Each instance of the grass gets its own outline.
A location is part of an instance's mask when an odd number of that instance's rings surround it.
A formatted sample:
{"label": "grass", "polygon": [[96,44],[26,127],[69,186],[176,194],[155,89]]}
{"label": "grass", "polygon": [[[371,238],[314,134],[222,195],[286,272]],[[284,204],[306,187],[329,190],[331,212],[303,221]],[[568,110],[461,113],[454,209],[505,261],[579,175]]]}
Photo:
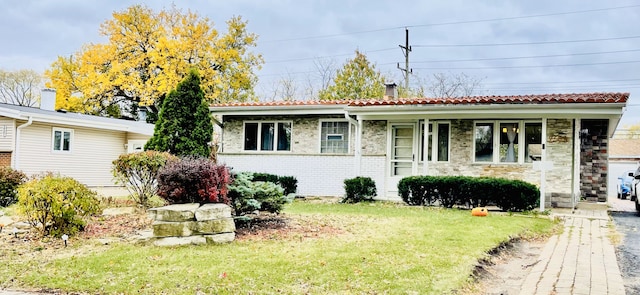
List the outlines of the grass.
{"label": "grass", "polygon": [[210,294],[446,294],[467,286],[474,267],[478,260],[486,257],[486,252],[515,236],[538,236],[550,233],[554,224],[547,219],[491,214],[487,217],[472,217],[469,211],[411,207],[388,203],[358,204],[319,204],[296,202],[286,207],[285,214],[289,218],[320,226],[329,226],[339,229],[335,233],[316,236],[301,233],[275,239],[236,241],[229,244],[164,248],[142,245],[122,244],[94,246],[91,251],[82,251],[80,245],[59,249],[62,253],[52,255],[35,249],[28,260],[10,252],[2,254],[5,267],[0,268],[0,283],[0,287],[24,287],[62,290],[72,292],[119,294],[194,294],[198,292]]}

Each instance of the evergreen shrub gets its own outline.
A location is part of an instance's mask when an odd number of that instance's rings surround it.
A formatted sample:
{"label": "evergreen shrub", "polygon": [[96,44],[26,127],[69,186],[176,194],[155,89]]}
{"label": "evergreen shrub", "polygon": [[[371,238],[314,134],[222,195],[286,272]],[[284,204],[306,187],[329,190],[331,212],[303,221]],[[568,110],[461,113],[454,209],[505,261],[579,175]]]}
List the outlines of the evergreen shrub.
{"label": "evergreen shrub", "polygon": [[[268,181],[256,180],[255,175],[249,172],[243,172],[236,175],[233,182],[229,187],[229,196],[231,200],[231,205],[234,210],[234,215],[239,216],[245,215],[257,211],[265,211],[273,213],[279,213],[283,208],[285,204],[291,202],[294,198],[296,194],[285,194],[283,188],[278,184]],[[265,179],[262,175],[257,179]]]}
{"label": "evergreen shrub", "polygon": [[409,205],[432,205],[437,203],[441,206],[449,208],[458,205],[485,206],[489,204],[494,204],[504,211],[519,211],[530,210],[538,206],[539,196],[539,190],[535,185],[519,180],[513,180],[498,178],[455,176],[410,176],[402,179],[398,185],[399,194],[405,203]]}
{"label": "evergreen shrub", "polygon": [[350,179],[345,179],[344,181],[345,197],[340,201],[343,203],[356,203],[366,201],[373,201],[373,199],[377,194],[376,186],[374,181],[369,177],[357,177]]}
{"label": "evergreen shrub", "polygon": [[295,194],[297,191],[297,179],[292,176],[279,176],[274,174],[264,173],[253,173],[253,181],[258,181],[271,182],[280,185],[284,190],[284,195]]}
{"label": "evergreen shrub", "polygon": [[2,167],[0,170],[0,207],[6,207],[12,205],[18,201],[17,194],[17,187],[26,181],[26,176],[22,171],[14,170],[9,167]]}

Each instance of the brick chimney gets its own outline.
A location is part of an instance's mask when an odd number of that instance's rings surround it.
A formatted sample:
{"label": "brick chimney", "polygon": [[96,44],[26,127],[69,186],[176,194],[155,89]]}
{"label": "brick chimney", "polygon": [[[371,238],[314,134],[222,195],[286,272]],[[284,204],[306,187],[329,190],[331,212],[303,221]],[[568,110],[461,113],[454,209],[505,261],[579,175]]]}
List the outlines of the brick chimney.
{"label": "brick chimney", "polygon": [[41,90],[40,109],[44,110],[55,111],[56,95],[56,89],[45,88]]}
{"label": "brick chimney", "polygon": [[387,100],[394,99],[397,97],[397,84],[393,83],[385,83],[385,93],[383,97],[383,99]]}

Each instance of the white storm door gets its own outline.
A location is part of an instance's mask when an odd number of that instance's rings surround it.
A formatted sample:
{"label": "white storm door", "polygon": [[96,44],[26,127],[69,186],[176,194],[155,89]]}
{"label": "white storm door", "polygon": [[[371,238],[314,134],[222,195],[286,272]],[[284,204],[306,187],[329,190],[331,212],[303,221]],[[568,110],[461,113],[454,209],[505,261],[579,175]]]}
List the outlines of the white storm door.
{"label": "white storm door", "polygon": [[389,148],[389,170],[387,174],[387,185],[388,194],[397,196],[397,184],[402,178],[416,174],[417,164],[415,136],[416,124],[412,123],[390,123],[390,132],[389,137],[390,141]]}

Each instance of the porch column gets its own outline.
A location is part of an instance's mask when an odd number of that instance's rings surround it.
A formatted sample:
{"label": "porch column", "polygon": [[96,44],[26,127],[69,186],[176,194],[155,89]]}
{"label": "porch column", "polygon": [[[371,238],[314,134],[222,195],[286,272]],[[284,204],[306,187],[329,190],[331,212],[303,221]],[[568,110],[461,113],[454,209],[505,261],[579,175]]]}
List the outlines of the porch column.
{"label": "porch column", "polygon": [[545,116],[542,120],[542,129],[541,140],[542,144],[541,155],[541,169],[540,173],[541,177],[540,190],[540,210],[542,213],[545,209],[545,202],[546,194],[545,190],[546,182],[546,162],[547,160],[546,155],[547,133],[547,119]]}
{"label": "porch column", "polygon": [[358,117],[356,127],[355,148],[354,152],[355,156],[355,165],[354,169],[355,175],[356,177],[361,175],[362,150],[362,134],[363,122],[362,118]]}
{"label": "porch column", "polygon": [[581,194],[580,189],[580,155],[581,141],[580,137],[581,123],[581,119],[577,118],[573,120],[574,127],[573,130],[574,131],[573,138],[573,148],[572,171],[572,189],[571,187],[572,195],[572,206],[574,210],[578,202]]}
{"label": "porch column", "polygon": [[[423,167],[422,174],[424,175],[428,175],[428,162],[429,164],[428,158],[429,154],[428,153],[430,141],[429,143],[429,132],[428,134],[429,126],[429,119],[425,117],[424,122],[424,137],[422,145],[424,147],[422,151],[423,155]],[[419,160],[421,155],[418,155],[418,162]]]}

